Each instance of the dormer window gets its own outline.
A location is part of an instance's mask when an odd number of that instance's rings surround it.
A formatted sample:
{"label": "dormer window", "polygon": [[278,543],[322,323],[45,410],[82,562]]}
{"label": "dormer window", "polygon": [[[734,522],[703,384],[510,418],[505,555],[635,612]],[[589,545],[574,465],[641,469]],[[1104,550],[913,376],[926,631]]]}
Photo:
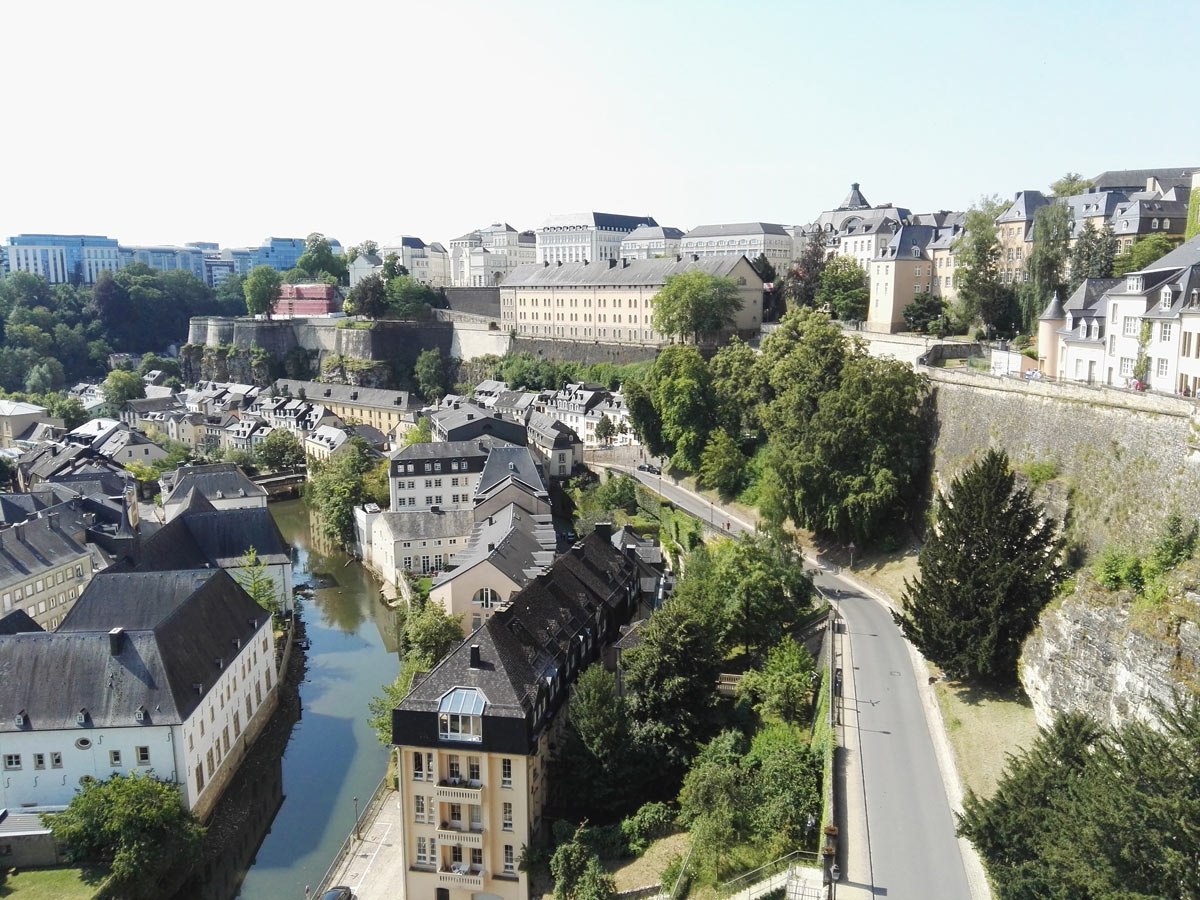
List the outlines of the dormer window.
{"label": "dormer window", "polygon": [[439,703],[438,714],[440,740],[482,742],[482,715],[486,702],[482,693],[473,688],[456,688],[444,696]]}
{"label": "dormer window", "polygon": [[143,723],[146,719],[147,715],[145,707],[141,705],[135,710],[135,720],[139,723]]}
{"label": "dormer window", "polygon": [[1087,326],[1086,322],[1081,322],[1079,328],[1079,338],[1086,338],[1087,334]]}
{"label": "dormer window", "polygon": [[1141,292],[1143,289],[1143,280],[1141,276],[1137,275],[1132,275],[1127,278],[1127,292]]}
{"label": "dormer window", "polygon": [[81,708],[76,715],[76,723],[81,726],[85,724],[88,716],[88,712],[86,708]]}
{"label": "dormer window", "polygon": [[25,726],[27,720],[26,711],[23,709],[17,713],[14,719],[16,727],[20,728]]}
{"label": "dormer window", "polygon": [[1099,339],[1100,335],[1099,322],[1095,320],[1092,325],[1091,335],[1092,339]]}
{"label": "dormer window", "polygon": [[1169,287],[1164,287],[1161,292],[1160,307],[1162,310],[1166,310],[1170,308],[1172,301],[1172,293]]}

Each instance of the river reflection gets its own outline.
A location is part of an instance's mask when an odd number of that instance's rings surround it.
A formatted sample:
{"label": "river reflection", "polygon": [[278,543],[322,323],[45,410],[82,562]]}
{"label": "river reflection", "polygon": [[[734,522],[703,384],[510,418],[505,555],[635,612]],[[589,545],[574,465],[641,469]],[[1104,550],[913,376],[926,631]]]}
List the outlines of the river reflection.
{"label": "river reflection", "polygon": [[[293,545],[294,583],[318,585],[311,600],[305,601],[303,614],[311,647],[307,655],[307,675],[300,687],[301,711],[279,766],[282,802],[273,818],[264,813],[255,832],[237,837],[245,852],[234,851],[222,866],[227,872],[210,871],[200,900],[228,900],[234,896],[258,900],[303,900],[306,886],[316,887],[354,822],[354,796],[364,803],[385,774],[388,754],[367,724],[367,702],[399,674],[397,615],[379,602],[379,585],[358,563],[313,532],[307,508],[298,500],[272,504],[271,510],[285,538]],[[271,808],[270,783],[262,785],[261,809]],[[239,892],[232,893],[242,870],[246,873]]]}

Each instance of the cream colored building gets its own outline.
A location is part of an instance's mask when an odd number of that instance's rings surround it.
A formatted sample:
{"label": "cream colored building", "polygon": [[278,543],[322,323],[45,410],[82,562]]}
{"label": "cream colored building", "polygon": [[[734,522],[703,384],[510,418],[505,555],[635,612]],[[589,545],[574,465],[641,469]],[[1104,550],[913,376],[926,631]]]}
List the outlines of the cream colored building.
{"label": "cream colored building", "polygon": [[658,346],[668,341],[654,329],[652,323],[654,298],[670,276],[696,270],[735,281],[743,305],[736,315],[734,331],[757,331],[761,323],[762,301],[762,279],[747,259],[741,256],[714,256],[697,259],[691,257],[641,260],[609,260],[598,263],[553,263],[520,267],[500,284],[502,324],[520,335],[568,341],[625,343]]}
{"label": "cream colored building", "polygon": [[685,258],[691,255],[702,257],[732,255],[754,260],[762,253],[779,273],[785,272],[793,260],[793,246],[792,237],[782,225],[757,222],[697,226],[685,234],[680,241],[680,252]]}
{"label": "cream colored building", "polygon": [[311,404],[320,405],[347,424],[361,424],[370,425],[386,434],[393,431],[397,426],[411,421],[413,411],[419,407],[407,391],[400,391],[288,379],[279,379],[275,384],[276,394],[287,394],[294,398],[307,400]]}
{"label": "cream colored building", "polygon": [[0,449],[12,447],[23,435],[39,423],[49,423],[59,428],[63,428],[63,420],[49,416],[46,408],[39,405],[9,400],[0,400]]}
{"label": "cream colored building", "polygon": [[536,231],[536,262],[549,264],[595,262],[620,259],[621,244],[625,237],[642,225],[654,227],[658,224],[652,217],[592,212],[552,215]]}
{"label": "cream colored building", "polygon": [[[559,738],[571,685],[632,618],[639,604],[641,563],[611,546],[608,534],[599,529],[525,587],[515,602],[491,616],[414,687],[393,712],[392,720],[403,828],[394,838],[405,875],[403,896],[466,900],[529,900],[529,876],[518,867],[523,848],[537,846],[549,823],[544,820],[552,747]],[[556,629],[545,630],[545,621],[560,623]]]}
{"label": "cream colored building", "polygon": [[906,225],[899,228],[878,257],[871,262],[869,270],[869,301],[866,328],[873,331],[894,332],[905,330],[907,326],[903,317],[903,310],[922,295],[931,294],[951,302],[956,295],[954,284],[955,245],[961,233],[961,225],[953,222],[942,227],[927,225]]}
{"label": "cream colored building", "polygon": [[3,616],[20,609],[45,630],[55,629],[78,599],[102,563],[100,555],[87,544],[85,532],[56,512],[45,517],[17,524],[0,531],[0,596]]}
{"label": "cream colored building", "polygon": [[620,246],[620,255],[622,259],[646,259],[670,257],[681,253],[681,241],[684,234],[679,228],[645,225],[641,225],[623,239]]}
{"label": "cream colored building", "polygon": [[494,223],[486,227],[469,232],[451,241],[448,261],[451,283],[457,287],[490,287],[496,285],[511,271],[518,266],[537,262],[536,237],[532,231],[519,232],[508,223]]}

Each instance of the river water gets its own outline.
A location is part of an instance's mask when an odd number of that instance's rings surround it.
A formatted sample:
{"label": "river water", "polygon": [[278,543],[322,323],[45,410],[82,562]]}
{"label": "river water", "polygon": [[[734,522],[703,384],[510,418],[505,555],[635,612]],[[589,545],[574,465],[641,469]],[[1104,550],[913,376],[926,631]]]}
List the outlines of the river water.
{"label": "river water", "polygon": [[389,754],[367,723],[367,702],[400,673],[397,616],[379,601],[379,584],[355,561],[311,531],[309,512],[301,500],[273,503],[271,509],[284,536],[293,546],[295,584],[321,583],[312,599],[305,601],[303,613],[310,645],[306,678],[300,688],[302,710],[282,760],[282,802],[236,896],[254,900],[303,900],[308,884],[314,889],[354,824],[354,796],[363,805],[385,774]]}

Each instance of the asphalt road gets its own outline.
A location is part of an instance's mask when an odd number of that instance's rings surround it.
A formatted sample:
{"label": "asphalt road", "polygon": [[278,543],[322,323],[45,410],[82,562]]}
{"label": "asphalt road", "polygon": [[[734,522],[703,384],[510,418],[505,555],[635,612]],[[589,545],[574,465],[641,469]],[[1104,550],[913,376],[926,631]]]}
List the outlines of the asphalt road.
{"label": "asphalt road", "polygon": [[[857,716],[846,715],[847,728],[856,722],[861,784],[840,785],[838,796],[854,801],[865,796],[866,836],[850,832],[843,837],[860,845],[843,849],[851,859],[842,895],[886,897],[895,900],[934,898],[938,900],[968,900],[972,896],[955,832],[954,823],[906,643],[886,608],[837,575],[822,571],[815,579],[816,586],[833,598],[843,616],[852,650],[853,671],[843,673],[846,680],[853,679],[853,693],[857,703]],[[670,479],[617,465],[678,506],[719,528],[728,521],[728,533],[754,532],[754,523],[741,523],[718,507],[674,485]]]}

